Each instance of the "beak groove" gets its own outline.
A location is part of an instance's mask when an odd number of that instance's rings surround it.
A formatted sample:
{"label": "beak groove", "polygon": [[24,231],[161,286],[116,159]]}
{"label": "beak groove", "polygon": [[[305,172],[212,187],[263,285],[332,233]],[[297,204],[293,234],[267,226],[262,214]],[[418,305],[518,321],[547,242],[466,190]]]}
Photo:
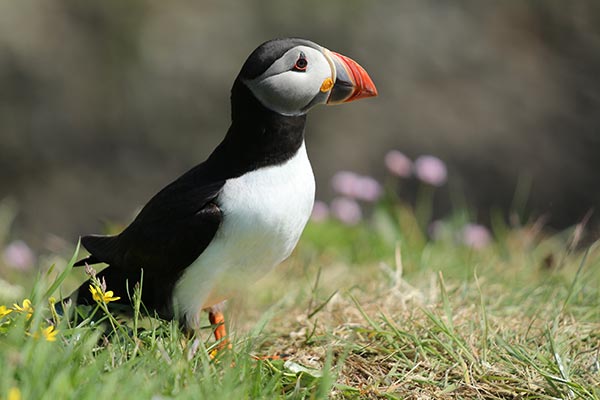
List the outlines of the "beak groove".
{"label": "beak groove", "polygon": [[350,58],[335,52],[330,52],[334,64],[336,69],[336,79],[326,104],[337,104],[344,103],[364,98],[377,96],[377,90],[372,80],[364,68],[355,61]]}

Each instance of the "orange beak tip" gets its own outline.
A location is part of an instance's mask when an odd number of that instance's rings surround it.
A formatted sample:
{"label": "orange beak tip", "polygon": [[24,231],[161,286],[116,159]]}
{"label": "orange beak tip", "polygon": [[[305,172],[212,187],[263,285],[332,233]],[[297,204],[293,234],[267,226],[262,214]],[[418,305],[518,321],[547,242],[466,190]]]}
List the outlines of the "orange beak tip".
{"label": "orange beak tip", "polygon": [[336,58],[338,63],[335,63],[341,68],[343,68],[343,74],[348,83],[352,85],[353,89],[348,96],[341,100],[341,102],[348,102],[364,98],[373,97],[379,95],[375,85],[366,70],[355,61],[348,57],[338,53],[332,52]]}

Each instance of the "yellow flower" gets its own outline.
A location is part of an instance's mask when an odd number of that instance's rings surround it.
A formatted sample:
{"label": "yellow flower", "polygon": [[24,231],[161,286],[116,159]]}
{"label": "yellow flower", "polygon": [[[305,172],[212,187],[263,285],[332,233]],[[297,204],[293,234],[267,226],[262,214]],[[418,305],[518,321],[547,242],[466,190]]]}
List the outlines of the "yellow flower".
{"label": "yellow flower", "polygon": [[14,310],[10,309],[3,305],[0,305],[0,318],[1,318],[8,315],[9,314]]}
{"label": "yellow flower", "polygon": [[23,304],[24,305],[20,306],[17,304],[13,304],[13,308],[15,312],[16,311],[20,313],[26,313],[27,315],[27,319],[31,318],[32,315],[34,310],[29,299],[25,299],[23,300]]}
{"label": "yellow flower", "polygon": [[16,387],[9,388],[7,400],[21,400],[21,394],[20,390]]}
{"label": "yellow flower", "polygon": [[46,340],[47,341],[51,342],[56,341],[56,336],[59,332],[60,331],[56,330],[54,326],[51,325],[46,328],[42,330],[42,334]]}
{"label": "yellow flower", "polygon": [[93,299],[97,302],[110,303],[108,302],[116,301],[120,299],[120,297],[114,295],[113,291],[109,291],[103,292],[101,288],[90,285],[89,289],[92,294]]}
{"label": "yellow flower", "polygon": [[56,330],[54,326],[51,325],[47,327],[42,329],[38,332],[31,333],[27,332],[25,333],[29,336],[37,340],[38,339],[40,338],[40,333],[41,331],[41,336],[47,341],[51,342],[56,341],[56,336],[59,332],[60,331]]}

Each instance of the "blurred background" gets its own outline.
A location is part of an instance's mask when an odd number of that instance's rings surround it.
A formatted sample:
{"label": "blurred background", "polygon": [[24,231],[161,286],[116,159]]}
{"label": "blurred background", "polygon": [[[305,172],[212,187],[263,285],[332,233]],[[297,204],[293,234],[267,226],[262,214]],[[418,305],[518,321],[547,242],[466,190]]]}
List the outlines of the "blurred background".
{"label": "blurred background", "polygon": [[[1,239],[6,243],[21,239],[36,251],[52,250],[64,243],[74,244],[80,234],[105,231],[111,223],[127,223],[152,194],[208,155],[221,139],[229,126],[229,90],[245,58],[260,43],[274,37],[301,36],[354,58],[367,69],[379,89],[380,97],[339,107],[319,107],[310,114],[307,131],[307,144],[317,180],[317,197],[328,202],[335,194],[329,182],[338,170],[348,170],[390,183],[384,157],[391,150],[398,150],[412,160],[427,153],[443,160],[448,169],[448,180],[435,192],[433,218],[442,218],[455,207],[469,207],[478,223],[488,223],[492,209],[508,220],[516,208],[525,221],[543,217],[547,228],[561,229],[575,224],[600,202],[600,1],[456,1],[341,0],[284,2],[276,0],[169,1],[109,0],[100,2],[79,0],[47,1],[0,1],[0,196],[6,216]],[[411,177],[391,184],[409,202],[418,197],[418,186]]]}

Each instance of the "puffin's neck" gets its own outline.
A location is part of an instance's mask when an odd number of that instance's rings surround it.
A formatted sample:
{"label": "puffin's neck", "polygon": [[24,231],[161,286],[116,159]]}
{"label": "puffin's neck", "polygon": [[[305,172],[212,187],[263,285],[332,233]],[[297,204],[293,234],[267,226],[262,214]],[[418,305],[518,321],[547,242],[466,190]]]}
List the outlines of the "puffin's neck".
{"label": "puffin's neck", "polygon": [[239,176],[247,172],[263,167],[281,164],[294,156],[301,146],[304,140],[304,129],[307,115],[293,116],[285,116],[272,111],[263,106],[252,94],[245,84],[236,78],[231,94],[231,113],[232,123],[224,139],[209,157],[209,162],[216,162],[220,164],[227,160],[227,170],[234,176]]}

